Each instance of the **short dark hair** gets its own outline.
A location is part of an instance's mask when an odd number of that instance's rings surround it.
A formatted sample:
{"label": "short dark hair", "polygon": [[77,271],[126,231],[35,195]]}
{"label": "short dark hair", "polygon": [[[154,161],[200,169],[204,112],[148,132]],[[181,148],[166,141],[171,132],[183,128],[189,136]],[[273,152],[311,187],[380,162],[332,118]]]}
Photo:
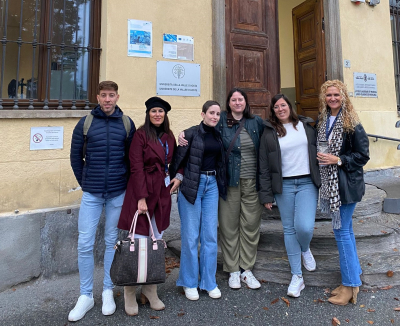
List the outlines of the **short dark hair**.
{"label": "short dark hair", "polygon": [[277,101],[281,99],[283,99],[288,105],[290,109],[290,113],[289,118],[290,122],[292,122],[295,129],[297,130],[296,126],[298,125],[299,119],[297,114],[293,109],[292,105],[288,97],[283,94],[276,94],[271,100],[269,119],[270,122],[276,130],[278,134],[280,137],[284,137],[286,134],[286,130],[281,122],[277,117],[275,113],[274,107]]}
{"label": "short dark hair", "polygon": [[220,105],[217,101],[211,100],[206,101],[203,105],[202,110],[203,113],[206,113],[209,108],[214,105],[216,105],[220,107]]}
{"label": "short dark hair", "polygon": [[231,109],[229,105],[230,99],[236,91],[237,92],[238,92],[244,97],[246,104],[245,108],[243,112],[243,116],[247,119],[248,118],[253,118],[248,100],[247,94],[240,88],[232,88],[228,94],[226,104],[226,110],[230,113],[231,113]]}
{"label": "short dark hair", "polygon": [[99,83],[97,91],[97,94],[100,94],[100,91],[105,90],[113,90],[118,93],[118,87],[117,83],[116,83],[112,81],[103,81]]}

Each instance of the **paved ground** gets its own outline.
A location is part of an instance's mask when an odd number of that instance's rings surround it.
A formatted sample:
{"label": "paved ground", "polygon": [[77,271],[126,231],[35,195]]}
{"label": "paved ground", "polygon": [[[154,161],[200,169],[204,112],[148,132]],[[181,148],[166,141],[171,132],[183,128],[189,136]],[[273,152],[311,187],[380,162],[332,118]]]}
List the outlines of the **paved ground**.
{"label": "paved ground", "polygon": [[[166,310],[158,312],[151,310],[148,305],[139,305],[139,316],[130,317],[125,314],[122,288],[115,288],[114,293],[116,298],[117,310],[114,315],[106,317],[101,314],[101,284],[102,270],[97,267],[95,275],[95,306],[80,322],[68,323],[67,316],[79,295],[79,281],[78,274],[68,275],[49,280],[39,279],[0,293],[0,325],[14,326],[21,325],[114,325],[286,325],[332,325],[332,318],[336,317],[344,325],[400,325],[400,312],[393,309],[400,306],[400,288],[396,287],[386,290],[360,291],[357,305],[335,306],[326,301],[329,296],[324,288],[306,287],[300,298],[295,299],[286,297],[286,286],[270,283],[263,283],[260,290],[251,290],[243,287],[239,290],[229,290],[227,283],[227,273],[217,272],[217,282],[222,292],[222,298],[216,300],[210,299],[205,291],[201,293],[199,301],[193,302],[186,299],[181,288],[175,286],[179,268],[174,268],[167,278],[167,282],[159,287],[159,295],[166,305]],[[281,298],[288,299],[289,307]]]}

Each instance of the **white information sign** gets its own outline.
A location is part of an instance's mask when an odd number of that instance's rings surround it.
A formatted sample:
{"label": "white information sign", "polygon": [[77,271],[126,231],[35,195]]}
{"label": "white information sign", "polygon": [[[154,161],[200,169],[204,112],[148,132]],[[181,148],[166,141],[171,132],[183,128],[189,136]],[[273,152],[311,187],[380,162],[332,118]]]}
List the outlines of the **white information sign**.
{"label": "white information sign", "polygon": [[357,97],[378,98],[377,89],[377,85],[376,74],[368,73],[360,73],[354,72],[354,96]]}
{"label": "white information sign", "polygon": [[156,83],[157,95],[178,96],[200,96],[200,64],[180,63],[164,61],[157,61],[157,79]]}
{"label": "white information sign", "polygon": [[31,127],[30,150],[34,150],[57,149],[63,149],[63,135],[64,127]]}
{"label": "white information sign", "polygon": [[189,60],[194,61],[194,38],[190,36],[179,35],[173,34],[163,34],[163,57],[169,59]]}
{"label": "white information sign", "polygon": [[152,22],[137,20],[130,19],[128,22],[128,56],[143,57],[152,57]]}

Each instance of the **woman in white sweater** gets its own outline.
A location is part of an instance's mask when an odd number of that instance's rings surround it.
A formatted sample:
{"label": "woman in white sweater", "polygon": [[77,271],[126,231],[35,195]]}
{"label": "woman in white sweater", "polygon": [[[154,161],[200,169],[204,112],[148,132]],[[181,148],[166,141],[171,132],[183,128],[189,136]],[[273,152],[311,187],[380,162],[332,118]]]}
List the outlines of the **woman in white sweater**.
{"label": "woman in white sweater", "polygon": [[309,247],[313,233],[318,197],[318,189],[321,183],[317,159],[316,142],[317,136],[314,127],[309,124],[314,122],[309,118],[297,115],[287,97],[281,93],[272,98],[271,102],[269,119],[265,121],[265,128],[261,139],[259,157],[259,175],[260,189],[259,193],[260,201],[267,209],[271,209],[274,198],[279,209],[284,232],[284,239],[292,274],[292,279],[288,289],[287,295],[299,298],[301,290],[305,287],[302,275],[301,262],[303,258],[303,265],[308,270],[313,272],[316,268],[316,264]]}

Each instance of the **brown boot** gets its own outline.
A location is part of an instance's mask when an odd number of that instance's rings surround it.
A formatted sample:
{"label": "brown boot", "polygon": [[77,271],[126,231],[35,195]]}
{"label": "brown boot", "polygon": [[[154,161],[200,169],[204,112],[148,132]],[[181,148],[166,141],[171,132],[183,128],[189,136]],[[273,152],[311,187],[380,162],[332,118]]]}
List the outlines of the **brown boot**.
{"label": "brown boot", "polygon": [[157,291],[157,285],[153,284],[155,285],[143,285],[142,287],[142,291],[140,300],[142,304],[144,304],[149,301],[150,303],[150,308],[154,310],[164,310],[165,306],[163,302],[158,298]]}
{"label": "brown boot", "polygon": [[351,287],[343,286],[342,290],[335,296],[329,298],[328,301],[333,304],[340,305],[347,305],[347,303],[352,302],[350,303],[356,304],[357,300],[357,295],[359,291],[359,287]]}
{"label": "brown boot", "polygon": [[337,295],[341,292],[343,287],[345,286],[341,285],[340,286],[331,291],[330,295],[331,294],[333,296]]}
{"label": "brown boot", "polygon": [[136,286],[124,286],[124,295],[125,307],[125,311],[127,315],[132,316],[138,315],[138,306],[136,298]]}

